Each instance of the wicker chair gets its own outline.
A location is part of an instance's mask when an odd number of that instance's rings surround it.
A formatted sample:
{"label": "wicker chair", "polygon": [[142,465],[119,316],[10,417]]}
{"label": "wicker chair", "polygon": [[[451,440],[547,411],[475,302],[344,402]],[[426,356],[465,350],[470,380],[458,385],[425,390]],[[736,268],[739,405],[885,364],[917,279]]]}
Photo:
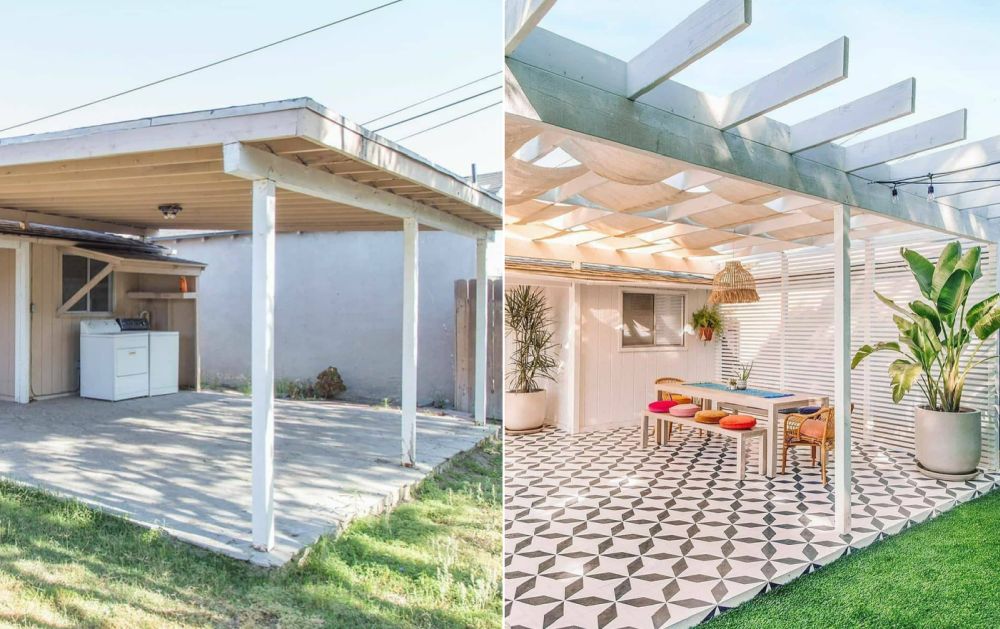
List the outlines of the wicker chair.
{"label": "wicker chair", "polygon": [[[682,404],[695,402],[690,397],[677,394],[671,394],[661,391],[657,391],[657,398],[659,401],[670,400]],[[655,380],[655,384],[674,383],[683,383],[685,380],[675,377],[662,377]],[[654,425],[654,438],[657,443],[660,443],[659,426],[659,421]],[[682,426],[679,425],[675,428],[679,431],[682,430]]]}
{"label": "wicker chair", "polygon": [[[821,468],[821,479],[823,484],[827,484],[827,474],[828,452],[834,447],[835,437],[835,411],[833,407],[824,407],[811,414],[792,413],[786,416],[784,424],[784,432],[782,452],[782,473],[786,472],[787,456],[788,450],[793,447],[807,447],[811,448],[812,465],[815,466],[817,459],[817,451],[819,451]],[[853,403],[850,411],[854,410]]]}

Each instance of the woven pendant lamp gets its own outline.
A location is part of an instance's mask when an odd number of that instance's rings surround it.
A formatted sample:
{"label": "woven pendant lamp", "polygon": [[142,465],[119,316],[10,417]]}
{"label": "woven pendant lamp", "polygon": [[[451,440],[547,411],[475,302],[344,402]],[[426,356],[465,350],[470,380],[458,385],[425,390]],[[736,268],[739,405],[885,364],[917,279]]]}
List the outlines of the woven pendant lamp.
{"label": "woven pendant lamp", "polygon": [[709,304],[755,303],[759,301],[755,280],[749,271],[737,260],[726,261],[725,267],[713,278],[713,288],[708,300]]}

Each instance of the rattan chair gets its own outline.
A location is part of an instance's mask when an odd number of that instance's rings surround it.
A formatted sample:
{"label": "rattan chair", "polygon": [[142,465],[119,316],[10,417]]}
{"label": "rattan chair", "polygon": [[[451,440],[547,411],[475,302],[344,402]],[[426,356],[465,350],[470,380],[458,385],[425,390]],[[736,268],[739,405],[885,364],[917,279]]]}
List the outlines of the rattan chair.
{"label": "rattan chair", "polygon": [[[795,447],[809,447],[811,451],[812,466],[816,465],[818,451],[821,467],[821,478],[823,485],[827,483],[828,452],[834,447],[835,439],[835,411],[833,407],[824,407],[811,414],[792,413],[786,416],[784,423],[784,431],[782,453],[782,474],[786,471],[788,449]],[[851,404],[852,414],[855,406]]]}

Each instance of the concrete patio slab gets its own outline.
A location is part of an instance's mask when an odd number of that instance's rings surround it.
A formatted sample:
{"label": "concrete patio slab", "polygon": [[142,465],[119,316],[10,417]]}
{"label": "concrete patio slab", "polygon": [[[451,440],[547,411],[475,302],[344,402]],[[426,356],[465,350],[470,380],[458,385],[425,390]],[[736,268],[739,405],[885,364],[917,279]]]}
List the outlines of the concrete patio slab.
{"label": "concrete patio slab", "polygon": [[279,400],[276,404],[275,479],[276,547],[268,554],[251,549],[250,438],[250,398],[238,394],[183,392],[173,395],[112,403],[78,398],[53,399],[24,405],[0,402],[0,476],[69,497],[148,526],[160,528],[179,539],[223,554],[264,565],[281,565],[323,534],[340,530],[353,518],[385,509],[406,494],[409,488],[450,458],[473,447],[498,431],[494,426],[480,428],[467,418],[422,414],[418,416],[417,467],[405,468],[400,465],[400,412],[352,404]]}

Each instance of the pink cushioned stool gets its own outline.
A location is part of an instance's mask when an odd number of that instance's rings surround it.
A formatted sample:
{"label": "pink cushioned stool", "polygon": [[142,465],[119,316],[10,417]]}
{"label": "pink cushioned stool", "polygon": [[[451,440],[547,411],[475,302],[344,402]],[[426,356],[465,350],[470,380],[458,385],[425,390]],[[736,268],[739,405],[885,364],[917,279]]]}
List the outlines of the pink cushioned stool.
{"label": "pink cushioned stool", "polygon": [[679,404],[669,409],[670,414],[677,417],[693,417],[701,409],[700,405],[694,404]]}
{"label": "pink cushioned stool", "polygon": [[672,407],[679,405],[677,402],[670,400],[662,400],[660,401],[655,401],[648,404],[648,411],[656,413],[668,413]]}

